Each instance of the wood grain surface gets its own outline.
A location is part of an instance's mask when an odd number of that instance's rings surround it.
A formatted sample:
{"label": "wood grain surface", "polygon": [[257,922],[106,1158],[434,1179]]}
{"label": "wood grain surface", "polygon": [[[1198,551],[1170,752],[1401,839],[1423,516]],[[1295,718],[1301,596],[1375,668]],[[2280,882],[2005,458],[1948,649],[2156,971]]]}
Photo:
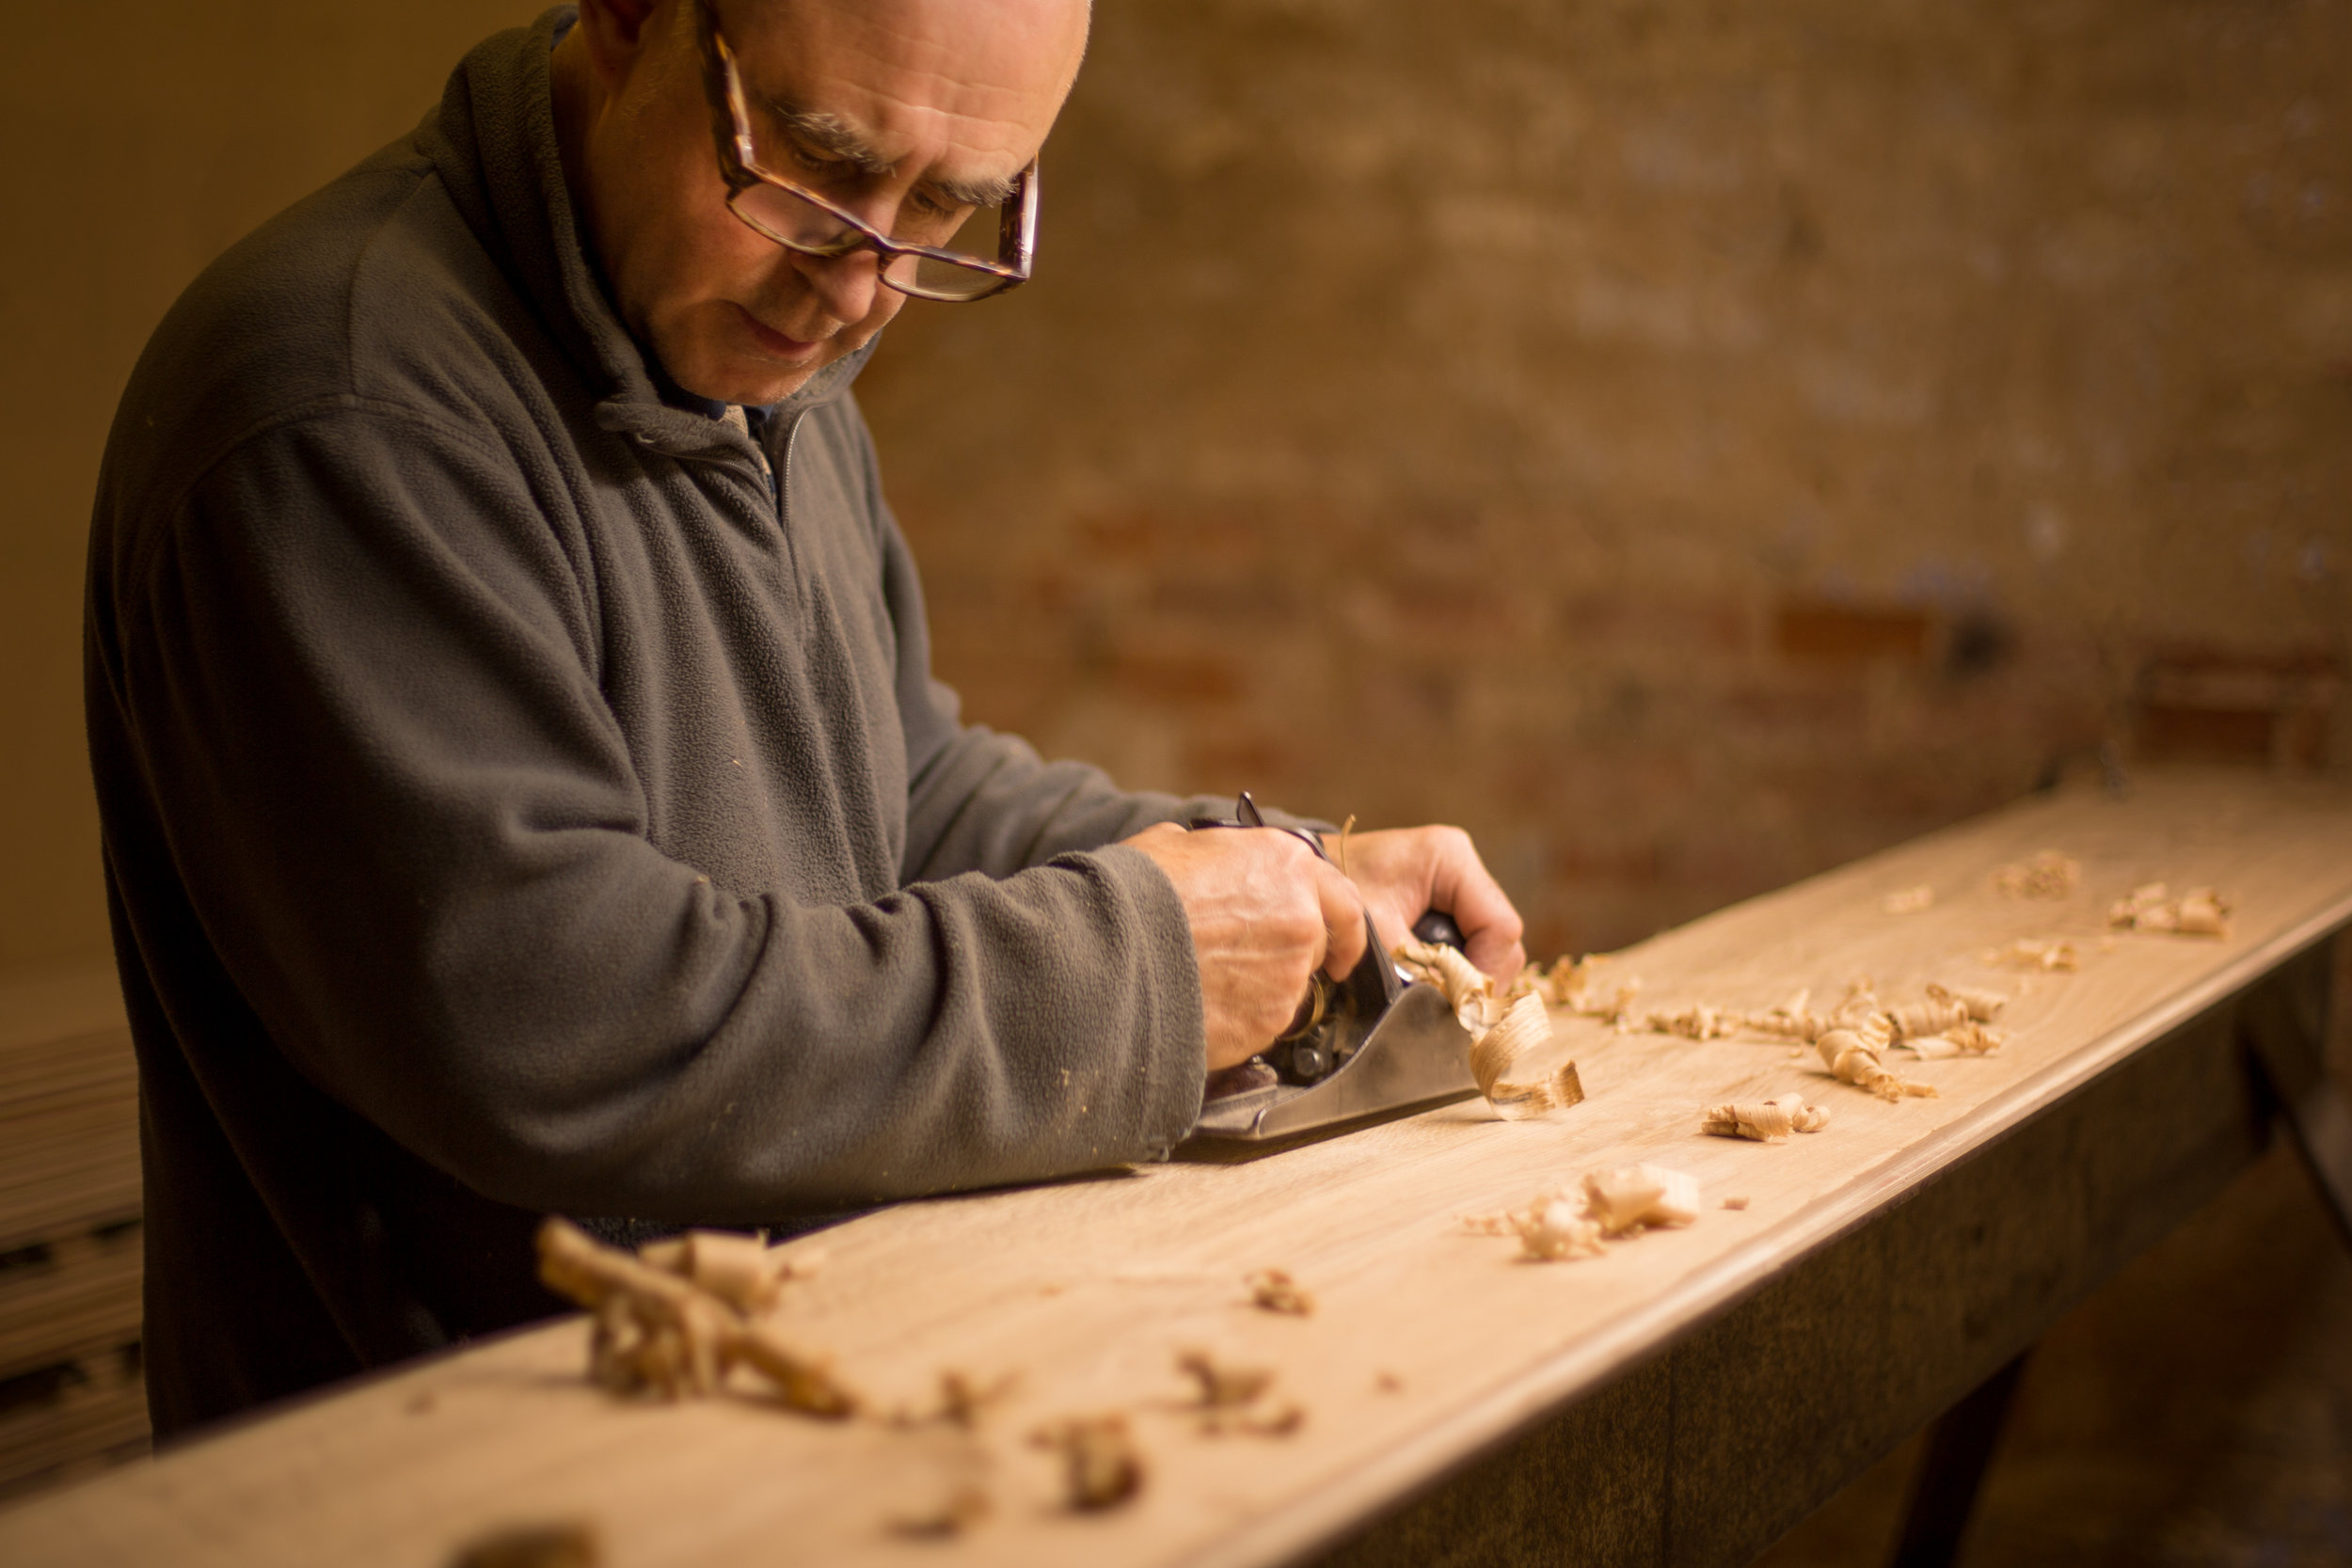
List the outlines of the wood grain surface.
{"label": "wood grain surface", "polygon": [[[1651,999],[1764,1008],[1804,985],[1826,1000],[1864,974],[1891,1004],[1937,980],[2008,990],[2010,1042],[1998,1055],[1900,1065],[1944,1096],[1888,1104],[1830,1080],[1785,1040],[1619,1036],[1590,1021],[1561,1019],[1560,1048],[1579,1061],[1588,1101],[1539,1121],[1501,1122],[1472,1101],[1245,1163],[1181,1162],[1025,1189],[907,1204],[790,1244],[830,1255],[816,1279],[790,1287],[779,1319],[804,1347],[827,1352],[876,1413],[930,1408],[942,1371],[1017,1381],[977,1430],[800,1418],[742,1396],[668,1407],[618,1402],[587,1386],[582,1320],[526,1331],[323,1398],[0,1515],[0,1559],[15,1564],[112,1562],[440,1564],[483,1531],[540,1521],[588,1525],[612,1565],[764,1562],[1259,1563],[1289,1560],[1336,1539],[1404,1493],[1598,1386],[1979,1146],[2352,920],[2352,795],[2236,775],[2143,779],[2122,803],[2088,793],[2030,801],[1663,934],[1623,956]],[[1641,1235],[1589,1261],[1526,1263],[1515,1242],[1467,1232],[1460,1217],[1514,1205],[1540,1186],[1630,1161],[1658,1161],[1697,1176],[1706,1210],[1692,1228]],[[1024,1438],[1045,1420],[1124,1411],[1151,1468],[1132,1505],[1089,1516],[1061,1508],[1053,1460]],[[1175,1360],[1190,1348],[1278,1371],[1269,1403],[1297,1402],[1306,1419],[1289,1437],[1204,1434]],[[2141,880],[2217,884],[2239,911],[2227,942],[2103,931],[2105,907]],[[1795,1090],[1836,1112],[1826,1132],[1773,1146],[1703,1136],[1703,1106]],[[1991,885],[1997,867],[2045,847],[2080,857],[2083,886],[2061,901],[2010,899]],[[903,1540],[887,1522],[974,1483],[993,1499],[993,1516],[950,1542]],[[2015,937],[2074,939],[2081,972],[2024,976],[1982,958]],[[1268,1265],[1290,1270],[1320,1303],[1303,1319],[1254,1309],[1243,1276]],[[1889,916],[1884,895],[1924,882],[1936,891],[1931,909]]]}

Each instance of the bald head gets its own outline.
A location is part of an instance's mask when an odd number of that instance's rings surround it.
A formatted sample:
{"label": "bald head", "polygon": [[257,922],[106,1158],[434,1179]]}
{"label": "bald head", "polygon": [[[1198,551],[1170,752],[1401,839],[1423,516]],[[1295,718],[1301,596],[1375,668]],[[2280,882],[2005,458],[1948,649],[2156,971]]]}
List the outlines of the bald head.
{"label": "bald head", "polygon": [[[556,51],[556,109],[568,176],[624,320],[678,384],[700,395],[743,403],[772,403],[871,338],[904,301],[881,284],[871,252],[822,260],[785,250],[729,214],[704,90],[691,0],[582,0],[579,23]],[[1067,95],[1086,47],[1088,0],[715,0],[716,24],[735,57],[765,165],[888,233],[906,204],[989,204],[1034,159]]]}

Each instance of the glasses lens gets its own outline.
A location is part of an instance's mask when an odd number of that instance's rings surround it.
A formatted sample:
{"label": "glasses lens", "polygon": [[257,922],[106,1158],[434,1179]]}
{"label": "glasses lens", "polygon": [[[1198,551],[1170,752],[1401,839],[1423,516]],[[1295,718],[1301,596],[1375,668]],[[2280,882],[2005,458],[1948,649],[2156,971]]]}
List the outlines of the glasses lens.
{"label": "glasses lens", "polygon": [[895,288],[924,297],[953,300],[977,298],[1005,287],[1004,279],[993,272],[945,261],[927,255],[895,257],[884,277]]}
{"label": "glasses lens", "polygon": [[763,182],[750,185],[733,195],[730,204],[739,216],[752,227],[775,241],[800,250],[819,255],[836,254],[854,247],[862,237],[827,212],[787,190]]}

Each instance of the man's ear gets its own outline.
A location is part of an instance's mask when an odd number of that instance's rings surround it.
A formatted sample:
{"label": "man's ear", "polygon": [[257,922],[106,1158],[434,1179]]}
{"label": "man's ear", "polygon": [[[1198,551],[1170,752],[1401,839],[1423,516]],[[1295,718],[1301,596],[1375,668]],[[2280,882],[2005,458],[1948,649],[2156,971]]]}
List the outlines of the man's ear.
{"label": "man's ear", "polygon": [[593,68],[609,86],[625,77],[653,35],[649,27],[660,0],[580,0],[579,18],[575,25],[582,35]]}

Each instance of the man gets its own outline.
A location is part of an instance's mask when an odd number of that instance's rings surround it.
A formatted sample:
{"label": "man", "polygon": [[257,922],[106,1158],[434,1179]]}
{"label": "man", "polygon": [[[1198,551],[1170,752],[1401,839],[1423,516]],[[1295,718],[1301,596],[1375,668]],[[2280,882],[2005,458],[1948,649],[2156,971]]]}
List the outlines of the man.
{"label": "man", "polygon": [[95,511],[88,616],[88,717],[119,956],[142,1065],[151,1404],[162,1434],[553,1308],[532,1278],[530,1232],[544,1211],[604,1216],[608,1235],[695,1222],[750,1224],[1163,1155],[1198,1115],[1204,1072],[1244,1061],[1282,1031],[1317,966],[1347,972],[1369,909],[1387,942],[1427,906],[1453,911],[1490,973],[1517,970],[1519,921],[1460,832],[1434,828],[1356,838],[1353,886],[1284,832],[1184,832],[1188,801],[1117,792],[1100,774],[957,721],[954,694],[930,680],[920,591],[847,386],[910,291],[964,300],[1019,281],[1037,218],[1036,157],[1084,48],[1083,0],[591,0],[478,47],[419,130],[262,229],[203,275],[158,330],[119,407]]}

